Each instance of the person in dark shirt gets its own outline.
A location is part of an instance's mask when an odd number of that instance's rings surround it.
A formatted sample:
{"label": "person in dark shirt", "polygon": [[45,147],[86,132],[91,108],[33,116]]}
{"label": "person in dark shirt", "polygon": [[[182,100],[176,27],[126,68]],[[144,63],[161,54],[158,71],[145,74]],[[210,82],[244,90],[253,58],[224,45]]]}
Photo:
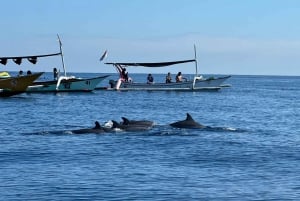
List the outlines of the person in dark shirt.
{"label": "person in dark shirt", "polygon": [[53,72],[54,80],[57,80],[58,78],[58,72],[56,68],[53,68]]}
{"label": "person in dark shirt", "polygon": [[23,76],[23,72],[24,71],[20,70],[18,76]]}
{"label": "person in dark shirt", "polygon": [[154,80],[153,76],[151,75],[153,74],[148,74],[147,81],[148,84],[153,84]]}
{"label": "person in dark shirt", "polygon": [[124,82],[128,82],[128,72],[126,72],[126,68],[122,68],[122,74],[121,72],[122,78],[126,81]]}
{"label": "person in dark shirt", "polygon": [[166,77],[166,83],[171,83],[172,81],[171,73],[169,71]]}

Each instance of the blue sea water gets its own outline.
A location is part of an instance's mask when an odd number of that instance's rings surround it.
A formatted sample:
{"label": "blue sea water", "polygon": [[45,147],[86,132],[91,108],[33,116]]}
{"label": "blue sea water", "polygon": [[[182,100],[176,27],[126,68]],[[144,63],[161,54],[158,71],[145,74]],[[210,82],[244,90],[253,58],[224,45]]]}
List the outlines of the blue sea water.
{"label": "blue sea water", "polygon": [[[90,93],[26,94],[0,99],[1,110],[0,151],[0,200],[212,200],[300,200],[300,194],[300,121],[300,77],[268,76],[232,76],[227,82],[231,87],[225,88],[218,92],[123,92],[98,90]],[[112,119],[120,121],[122,116],[132,119],[142,119],[153,120],[156,125],[152,130],[140,132],[117,132],[113,133],[76,135],[66,131],[83,128],[93,127],[95,119],[102,123]],[[174,129],[167,125],[185,118],[188,111],[198,123],[220,129],[202,130]],[[136,74],[136,78],[142,80],[146,79],[146,75]],[[154,75],[155,80],[162,79],[164,75]],[[110,78],[101,83],[107,86]],[[89,77],[97,74],[88,74]]]}

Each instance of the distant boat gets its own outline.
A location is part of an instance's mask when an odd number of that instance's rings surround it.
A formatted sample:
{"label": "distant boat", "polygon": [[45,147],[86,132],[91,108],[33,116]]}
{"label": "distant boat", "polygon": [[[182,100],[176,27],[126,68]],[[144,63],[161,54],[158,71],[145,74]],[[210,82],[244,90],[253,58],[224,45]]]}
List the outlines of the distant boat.
{"label": "distant boat", "polygon": [[0,78],[0,97],[7,97],[19,94],[25,92],[28,86],[30,85],[44,73],[42,72],[38,72],[40,73],[35,73],[27,75],[14,77],[7,76],[3,77]]}
{"label": "distant boat", "polygon": [[27,92],[29,93],[33,93],[35,92],[39,93],[44,92],[90,92],[94,90],[97,86],[97,85],[110,75],[105,75],[107,76],[102,76],[90,78],[77,78],[73,76],[64,77],[64,76],[59,77],[59,80],[39,81],[34,82],[34,83],[27,88]]}
{"label": "distant boat", "polygon": [[[208,78],[204,78],[203,76],[199,76],[198,73],[196,55],[196,49],[194,46],[195,55],[195,59],[189,60],[173,61],[169,62],[147,63],[104,63],[115,67],[119,74],[119,79],[115,81],[110,79],[110,88],[106,88],[109,90],[123,90],[127,91],[132,90],[137,90],[160,91],[215,91],[229,85],[222,85],[226,80],[232,76],[225,76],[216,78],[212,77]],[[189,63],[190,62],[194,62],[196,67],[196,72],[194,78],[191,80],[184,79],[179,82],[172,82],[168,83],[164,82],[142,83],[138,83],[133,81],[129,78],[124,75],[124,71],[125,67],[133,66],[136,67],[149,67],[153,68],[160,67],[172,66],[173,65],[185,63]]]}
{"label": "distant boat", "polygon": [[90,78],[77,78],[74,76],[67,76],[66,68],[65,67],[62,49],[62,44],[60,39],[58,35],[57,35],[59,42],[60,48],[60,52],[57,54],[61,56],[61,57],[64,74],[59,76],[57,71],[54,71],[54,74],[58,74],[56,78],[52,80],[42,81],[37,81],[27,88],[27,92],[30,93],[57,92],[89,92],[94,90],[97,86],[97,85],[110,75],[101,76]]}

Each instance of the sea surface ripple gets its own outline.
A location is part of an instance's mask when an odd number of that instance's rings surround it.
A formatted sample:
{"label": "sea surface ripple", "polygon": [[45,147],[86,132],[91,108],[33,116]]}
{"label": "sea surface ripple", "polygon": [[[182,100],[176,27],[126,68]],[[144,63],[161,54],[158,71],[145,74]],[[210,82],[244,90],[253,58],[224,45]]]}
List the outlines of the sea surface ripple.
{"label": "sea surface ripple", "polygon": [[[270,76],[232,76],[226,83],[233,85],[218,92],[143,92],[139,91],[125,92],[99,90],[89,93],[26,94],[0,99],[2,128],[0,132],[0,200],[180,200],[300,200],[300,128],[300,77]],[[116,132],[101,134],[92,134],[78,135],[67,132],[76,129],[93,127],[94,121],[98,120],[102,124],[113,119],[121,122],[122,115],[131,119],[145,119],[154,121],[155,125],[152,130],[140,132]],[[197,122],[217,129],[176,129],[169,127],[170,123],[184,119],[189,112]],[[135,74],[139,80],[147,79],[145,74]],[[164,75],[154,75],[156,80],[163,79]],[[101,84],[108,85],[108,79]],[[97,74],[88,74],[89,77]]]}

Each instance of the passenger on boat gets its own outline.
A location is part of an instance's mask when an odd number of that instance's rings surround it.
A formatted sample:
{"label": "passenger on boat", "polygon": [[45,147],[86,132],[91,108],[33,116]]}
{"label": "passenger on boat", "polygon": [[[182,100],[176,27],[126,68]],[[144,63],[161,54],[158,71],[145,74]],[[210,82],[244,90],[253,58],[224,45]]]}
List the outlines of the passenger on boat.
{"label": "passenger on boat", "polygon": [[176,75],[176,82],[182,82],[182,78],[183,80],[181,72],[177,72],[179,73]]}
{"label": "passenger on boat", "polygon": [[151,75],[153,74],[148,74],[147,81],[148,84],[153,84],[154,80],[153,76]]}
{"label": "passenger on boat", "polygon": [[126,72],[126,68],[122,68],[121,77],[122,75],[122,78],[126,81],[124,82],[128,82],[128,72]]}
{"label": "passenger on boat", "polygon": [[54,80],[57,80],[58,78],[58,72],[56,68],[53,68],[53,72]]}
{"label": "passenger on boat", "polygon": [[166,77],[166,83],[171,83],[172,82],[172,78],[170,73],[169,71]]}
{"label": "passenger on boat", "polygon": [[20,70],[18,76],[23,76],[23,72],[24,71]]}
{"label": "passenger on boat", "polygon": [[27,72],[27,75],[31,75],[32,73],[29,69]]}

